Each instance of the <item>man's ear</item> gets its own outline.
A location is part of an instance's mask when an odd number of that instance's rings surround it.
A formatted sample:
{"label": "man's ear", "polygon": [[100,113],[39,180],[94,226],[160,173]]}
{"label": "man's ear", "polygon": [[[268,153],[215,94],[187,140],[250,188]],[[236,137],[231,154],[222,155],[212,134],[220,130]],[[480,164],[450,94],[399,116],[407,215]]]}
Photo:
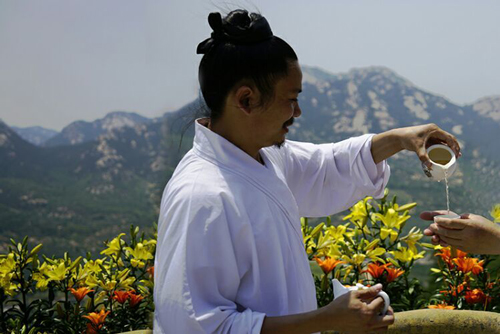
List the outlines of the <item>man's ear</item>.
{"label": "man's ear", "polygon": [[256,89],[252,87],[247,85],[243,85],[238,88],[235,93],[235,101],[238,108],[249,116],[258,104],[259,99],[259,95]]}

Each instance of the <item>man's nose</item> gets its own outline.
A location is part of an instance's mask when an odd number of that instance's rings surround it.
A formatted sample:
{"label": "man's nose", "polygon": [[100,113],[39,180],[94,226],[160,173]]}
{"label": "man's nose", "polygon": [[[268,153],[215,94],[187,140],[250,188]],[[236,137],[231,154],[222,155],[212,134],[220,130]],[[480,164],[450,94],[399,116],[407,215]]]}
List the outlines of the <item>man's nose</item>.
{"label": "man's nose", "polygon": [[298,103],[298,101],[295,105],[294,110],[293,117],[297,118],[301,116],[302,112],[300,107]]}

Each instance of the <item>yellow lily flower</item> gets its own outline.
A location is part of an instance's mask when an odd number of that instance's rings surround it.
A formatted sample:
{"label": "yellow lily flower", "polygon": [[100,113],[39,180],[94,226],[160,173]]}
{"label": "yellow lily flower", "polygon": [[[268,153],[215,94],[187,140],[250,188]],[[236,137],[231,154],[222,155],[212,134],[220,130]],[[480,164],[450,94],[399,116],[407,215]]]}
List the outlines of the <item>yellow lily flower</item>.
{"label": "yellow lily flower", "polygon": [[390,239],[393,243],[397,238],[398,232],[393,229],[399,230],[404,222],[410,218],[409,214],[400,216],[396,210],[390,207],[385,215],[378,213],[374,213],[373,216],[376,220],[381,221],[385,225],[381,229],[380,236],[383,240],[390,236]]}
{"label": "yellow lily flower", "polygon": [[71,275],[73,286],[76,282],[83,281],[87,278],[86,277],[91,273],[80,264],[72,273],[72,277]]}
{"label": "yellow lily flower", "polygon": [[417,244],[419,240],[423,237],[423,235],[420,231],[420,229],[416,227],[412,227],[412,228],[408,234],[408,235],[400,239],[402,240],[406,243],[407,243],[409,248],[412,252],[417,253],[418,251],[415,245]]}
{"label": "yellow lily flower", "polygon": [[394,258],[402,262],[409,262],[416,259],[423,258],[425,253],[425,251],[423,251],[419,253],[414,252],[411,250],[405,247],[401,247],[396,250],[397,251],[393,251],[389,252],[394,256]]}
{"label": "yellow lily flower", "polygon": [[16,266],[16,263],[14,259],[14,254],[10,253],[11,254],[8,254],[6,258],[0,259],[0,275],[6,275],[14,270]]}
{"label": "yellow lily flower", "polygon": [[131,259],[130,262],[133,267],[144,268],[145,264],[145,262],[135,259]]}
{"label": "yellow lily flower", "polygon": [[314,241],[309,240],[309,242],[305,245],[306,249],[306,253],[309,255],[313,253],[313,248],[316,248],[316,245]]}
{"label": "yellow lily flower", "polygon": [[337,259],[343,255],[343,253],[341,252],[338,244],[333,244],[329,246],[326,256]]}
{"label": "yellow lily flower", "polygon": [[380,231],[380,236],[382,240],[385,240],[389,235],[389,239],[393,242],[397,239],[399,233],[391,228],[382,227]]}
{"label": "yellow lily flower", "polygon": [[153,254],[151,254],[145,246],[141,243],[137,243],[136,247],[133,249],[130,247],[126,247],[125,250],[127,254],[127,255],[131,255],[137,260],[148,260],[153,259]]}
{"label": "yellow lily flower", "polygon": [[39,273],[34,273],[33,275],[33,279],[38,282],[36,282],[36,288],[40,290],[40,291],[44,291],[47,288],[48,284],[48,283],[52,280],[44,275],[45,274]]}
{"label": "yellow lily flower", "polygon": [[148,240],[144,240],[143,243],[144,247],[151,253],[153,254],[155,253],[156,245],[157,244],[156,240],[152,239]]}
{"label": "yellow lily flower", "polygon": [[361,265],[364,261],[366,259],[366,255],[364,254],[355,254],[351,257],[353,258],[350,258],[347,256],[346,255],[342,257],[344,259],[348,262],[357,265]]}
{"label": "yellow lily flower", "polygon": [[117,286],[117,281],[115,280],[108,280],[110,281],[102,282],[104,281],[99,281],[99,285],[103,290],[108,291],[114,290]]}
{"label": "yellow lily flower", "polygon": [[382,222],[386,227],[400,229],[401,225],[412,216],[406,215],[404,215],[400,216],[397,211],[390,207],[385,215],[378,213],[373,214],[374,217],[378,220],[382,221]]}
{"label": "yellow lily flower", "polygon": [[88,288],[93,288],[99,285],[99,282],[95,275],[91,274],[90,274],[86,277],[85,282],[85,286],[90,287]]}
{"label": "yellow lily flower", "polygon": [[6,295],[13,296],[18,292],[20,287],[16,284],[12,283],[12,278],[14,274],[15,273],[9,273],[5,275],[0,275],[0,288],[3,289],[3,290]]}
{"label": "yellow lily flower", "polygon": [[120,289],[129,290],[132,288],[132,284],[136,281],[135,277],[132,276],[125,279],[120,280],[118,283],[117,288]]}
{"label": "yellow lily flower", "polygon": [[496,223],[500,223],[500,204],[496,204],[492,209],[492,211],[490,213]]}
{"label": "yellow lily flower", "polygon": [[373,198],[371,197],[366,197],[366,198],[358,202],[350,208],[351,214],[348,215],[343,218],[343,220],[347,220],[349,219],[356,224],[358,224],[362,227],[366,226],[367,219],[368,221],[369,212],[371,205],[367,202]]}
{"label": "yellow lily flower", "polygon": [[58,265],[54,265],[49,267],[49,271],[46,274],[51,280],[56,281],[60,281],[64,279],[65,278],[67,269],[64,262],[62,262]]}
{"label": "yellow lily flower", "polygon": [[324,233],[320,233],[319,236],[317,243],[317,249],[318,251],[323,249],[327,247],[331,244],[335,242],[334,241],[328,234]]}
{"label": "yellow lily flower", "polygon": [[329,226],[326,230],[325,234],[329,235],[328,236],[336,241],[343,241],[345,235],[347,231],[347,227],[351,224],[348,223],[344,225],[333,226]]}
{"label": "yellow lily flower", "polygon": [[378,247],[376,249],[370,250],[366,253],[366,256],[370,258],[370,259],[374,261],[377,260],[381,262],[383,262],[383,260],[379,257],[382,255],[386,253],[386,251],[384,248]]}
{"label": "yellow lily flower", "polygon": [[102,251],[100,254],[104,254],[109,256],[113,255],[118,256],[121,250],[121,248],[124,243],[124,241],[120,238],[125,235],[125,233],[121,233],[110,242],[107,244],[108,248]]}
{"label": "yellow lily flower", "polygon": [[313,248],[316,248],[316,244],[313,239],[311,234],[309,233],[311,229],[306,225],[306,218],[301,218],[301,228],[303,239],[305,249],[307,254],[309,255],[313,253]]}

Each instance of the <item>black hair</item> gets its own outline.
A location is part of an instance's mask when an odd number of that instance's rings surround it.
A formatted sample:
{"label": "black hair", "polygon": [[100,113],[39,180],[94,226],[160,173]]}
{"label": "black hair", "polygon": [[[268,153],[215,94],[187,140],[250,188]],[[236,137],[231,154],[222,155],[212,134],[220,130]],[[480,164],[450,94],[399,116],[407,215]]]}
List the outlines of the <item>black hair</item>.
{"label": "black hair", "polygon": [[268,23],[264,17],[256,13],[249,14],[246,10],[239,9],[230,12],[224,19],[220,13],[210,13],[208,20],[210,25],[214,31],[209,39],[205,40],[198,46],[197,53],[204,54],[199,66],[199,78],[200,88],[212,122],[221,117],[226,97],[235,84],[244,80],[248,80],[255,85],[262,97],[260,103],[264,105],[273,99],[274,93],[274,85],[277,80],[287,75],[289,63],[298,59],[296,54],[290,45],[280,38],[273,35]]}

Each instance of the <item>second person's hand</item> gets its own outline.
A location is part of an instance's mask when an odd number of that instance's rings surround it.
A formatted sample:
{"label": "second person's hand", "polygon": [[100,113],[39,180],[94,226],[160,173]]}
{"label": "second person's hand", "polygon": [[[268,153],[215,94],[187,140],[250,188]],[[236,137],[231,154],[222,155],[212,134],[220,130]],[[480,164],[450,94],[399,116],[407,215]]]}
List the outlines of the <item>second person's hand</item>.
{"label": "second person's hand", "polygon": [[[436,218],[434,222],[424,232],[425,235],[432,236],[432,242],[444,246],[450,245],[468,253],[481,254],[500,254],[500,226],[481,216],[467,213],[461,215],[459,219]],[[434,216],[444,211],[436,211],[434,212],[425,212],[421,213],[420,217],[425,220],[433,220]]]}

